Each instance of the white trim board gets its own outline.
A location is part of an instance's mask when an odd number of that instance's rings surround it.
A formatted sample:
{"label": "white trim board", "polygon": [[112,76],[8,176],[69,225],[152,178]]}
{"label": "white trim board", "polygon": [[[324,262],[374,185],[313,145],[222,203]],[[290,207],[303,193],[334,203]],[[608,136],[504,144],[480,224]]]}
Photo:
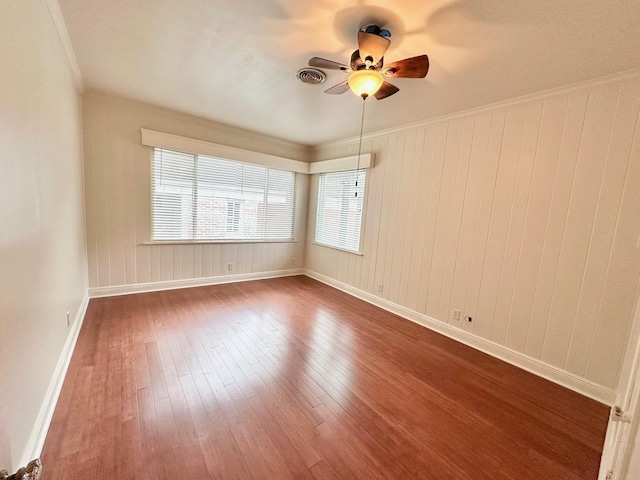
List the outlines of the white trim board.
{"label": "white trim board", "polygon": [[478,350],[564,387],[610,406],[615,402],[616,396],[615,392],[607,388],[589,381],[541,361],[510,349],[506,347],[461,330],[428,316],[376,296],[313,271],[305,269],[305,275],[406,319]]}
{"label": "white trim board", "polygon": [[[551,98],[569,93],[596,89],[603,86],[613,85],[633,81],[640,79],[640,68],[626,71],[558,87],[494,103],[415,122],[368,133],[363,135],[363,140],[371,140],[378,137],[407,131],[431,125],[494,111],[500,109],[533,101]],[[354,136],[313,146],[316,152],[319,149],[336,147],[351,144],[359,140],[360,136]]]}
{"label": "white trim board", "polygon": [[89,297],[86,293],[82,300],[70,329],[46,393],[23,455],[19,465],[25,465],[31,460],[40,457],[42,450],[62,388],[82,324],[83,324],[89,301]]}
{"label": "white trim board", "polygon": [[69,69],[73,77],[77,91],[81,94],[85,91],[85,85],[66,25],[59,4],[57,0],[41,0],[47,14],[58,39]]}
{"label": "white trim board", "polygon": [[303,274],[399,316],[506,362],[576,392],[610,406],[614,404],[617,394],[608,388],[601,386],[534,358],[525,355],[442,322],[333,279],[307,269],[299,268],[295,269],[243,274],[229,275],[182,280],[93,288],[89,289],[89,298],[96,298],[186,288],[299,275]]}
{"label": "white trim board", "polygon": [[357,155],[314,162],[309,164],[308,173],[312,174],[334,172],[369,168],[373,167],[374,156],[370,153],[362,153],[361,155]]}
{"label": "white trim board", "polygon": [[301,275],[305,273],[303,268],[293,269],[241,274],[234,274],[219,276],[180,280],[133,284],[115,286],[90,288],[89,293],[89,298],[96,298],[152,292],[195,287],[221,284],[274,278]]}
{"label": "white trim board", "polygon": [[141,141],[142,145],[161,148],[198,155],[205,155],[264,166],[298,173],[309,174],[309,164],[301,161],[224,145],[192,138],[141,128]]}
{"label": "white trim board", "polygon": [[618,395],[615,403],[620,408],[628,421],[616,421],[610,416],[601,459],[599,479],[606,479],[609,472],[613,472],[613,479],[619,479],[628,478],[630,465],[633,456],[638,454],[638,448],[634,443],[634,439],[640,420],[640,393],[638,388],[640,384],[640,299],[637,299],[633,318],[627,344],[626,352],[623,362],[618,388]]}

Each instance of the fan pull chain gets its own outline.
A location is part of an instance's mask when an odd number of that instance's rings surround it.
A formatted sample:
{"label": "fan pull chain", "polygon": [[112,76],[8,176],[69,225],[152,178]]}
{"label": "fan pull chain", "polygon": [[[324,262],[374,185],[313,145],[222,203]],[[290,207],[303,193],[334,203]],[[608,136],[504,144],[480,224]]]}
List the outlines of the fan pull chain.
{"label": "fan pull chain", "polygon": [[357,192],[359,173],[360,167],[361,147],[362,145],[363,127],[365,108],[365,104],[367,96],[366,95],[362,95],[363,100],[362,109],[360,132],[358,151],[357,166],[355,186],[356,187],[355,192],[355,197],[358,198],[358,190]]}

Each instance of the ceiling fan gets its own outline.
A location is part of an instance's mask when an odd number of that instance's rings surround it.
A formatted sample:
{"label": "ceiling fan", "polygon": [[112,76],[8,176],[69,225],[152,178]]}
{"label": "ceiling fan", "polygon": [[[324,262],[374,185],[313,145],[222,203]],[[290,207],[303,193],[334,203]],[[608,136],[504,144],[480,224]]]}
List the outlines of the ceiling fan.
{"label": "ceiling fan", "polygon": [[326,90],[326,94],[342,94],[351,88],[354,93],[365,98],[370,95],[374,95],[379,101],[398,92],[399,88],[386,81],[383,77],[408,78],[424,78],[427,74],[429,67],[429,60],[426,54],[400,60],[384,66],[384,55],[389,47],[391,32],[376,25],[367,25],[362,27],[358,33],[358,49],[354,51],[348,65],[318,57],[314,57],[309,60],[309,66],[334,70],[339,70],[350,74],[348,79]]}

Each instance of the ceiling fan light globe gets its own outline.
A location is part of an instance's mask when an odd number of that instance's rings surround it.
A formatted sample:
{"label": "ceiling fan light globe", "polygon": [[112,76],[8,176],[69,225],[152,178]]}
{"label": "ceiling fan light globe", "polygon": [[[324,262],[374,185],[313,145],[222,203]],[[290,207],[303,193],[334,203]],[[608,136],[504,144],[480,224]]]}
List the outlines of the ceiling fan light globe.
{"label": "ceiling fan light globe", "polygon": [[353,72],[348,79],[348,85],[353,92],[360,97],[365,96],[365,98],[374,94],[380,89],[384,81],[382,76],[378,71],[365,69]]}

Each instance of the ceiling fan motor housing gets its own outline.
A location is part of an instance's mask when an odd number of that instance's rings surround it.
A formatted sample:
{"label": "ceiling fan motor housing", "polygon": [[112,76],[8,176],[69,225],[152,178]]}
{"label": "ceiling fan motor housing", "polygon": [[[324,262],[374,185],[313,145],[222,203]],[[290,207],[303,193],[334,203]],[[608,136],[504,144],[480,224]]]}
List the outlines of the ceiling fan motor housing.
{"label": "ceiling fan motor housing", "polygon": [[375,70],[379,70],[383,67],[384,59],[382,58],[374,65],[370,64],[368,65],[365,60],[361,58],[359,50],[355,50],[351,55],[350,66],[353,71],[361,70],[367,68]]}

